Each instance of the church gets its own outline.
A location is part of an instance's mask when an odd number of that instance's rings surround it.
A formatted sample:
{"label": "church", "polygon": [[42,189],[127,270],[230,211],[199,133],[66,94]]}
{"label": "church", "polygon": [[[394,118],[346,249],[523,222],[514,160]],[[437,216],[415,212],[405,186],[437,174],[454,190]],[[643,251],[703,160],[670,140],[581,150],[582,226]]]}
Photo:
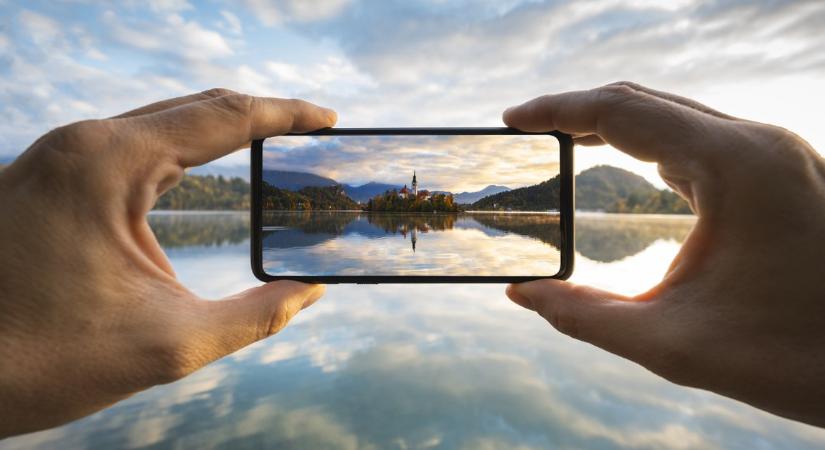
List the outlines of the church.
{"label": "church", "polygon": [[406,184],[404,186],[398,193],[399,197],[404,198],[418,198],[424,200],[430,199],[430,195],[429,191],[425,190],[418,191],[418,184],[417,179],[416,172],[414,171],[411,184],[411,188],[408,188]]}

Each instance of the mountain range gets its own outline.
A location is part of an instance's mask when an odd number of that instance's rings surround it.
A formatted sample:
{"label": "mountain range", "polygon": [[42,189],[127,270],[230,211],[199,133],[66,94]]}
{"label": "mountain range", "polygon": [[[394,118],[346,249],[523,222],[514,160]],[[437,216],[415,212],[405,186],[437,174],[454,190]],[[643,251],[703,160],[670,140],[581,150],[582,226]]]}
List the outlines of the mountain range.
{"label": "mountain range", "polygon": [[[262,179],[272,186],[293,191],[297,191],[306,187],[327,187],[341,184],[347,196],[358,202],[364,203],[376,196],[393,189],[400,190],[403,186],[386,183],[372,182],[356,186],[338,182],[330,178],[324,177],[310,173],[265,169],[262,174]],[[456,203],[471,204],[486,196],[508,190],[505,186],[490,185],[479,191],[473,192],[463,192],[454,196]],[[450,193],[445,191],[435,191],[432,193]]]}

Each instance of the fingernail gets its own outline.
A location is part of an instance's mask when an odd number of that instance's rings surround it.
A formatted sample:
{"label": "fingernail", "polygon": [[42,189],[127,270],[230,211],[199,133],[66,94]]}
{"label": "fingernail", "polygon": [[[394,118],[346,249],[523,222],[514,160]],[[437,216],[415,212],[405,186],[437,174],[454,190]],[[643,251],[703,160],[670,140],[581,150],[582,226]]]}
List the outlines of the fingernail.
{"label": "fingernail", "polygon": [[332,125],[334,125],[337,121],[338,116],[336,111],[327,108],[326,110],[328,118],[328,122]]}
{"label": "fingernail", "polygon": [[526,296],[519,292],[519,284],[512,284],[507,287],[505,292],[508,297],[515,303],[522,307],[530,310],[534,310],[533,302]]}

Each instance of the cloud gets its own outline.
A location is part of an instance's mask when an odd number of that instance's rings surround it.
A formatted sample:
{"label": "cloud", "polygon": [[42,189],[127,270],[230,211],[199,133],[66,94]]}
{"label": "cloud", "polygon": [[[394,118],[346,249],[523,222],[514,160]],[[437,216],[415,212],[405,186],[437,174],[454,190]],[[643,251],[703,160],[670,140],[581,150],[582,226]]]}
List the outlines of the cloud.
{"label": "cloud", "polygon": [[444,190],[454,192],[477,191],[489,185],[505,185],[513,188],[537,184],[558,174],[559,166],[558,141],[549,136],[343,136],[330,138],[282,137],[273,138],[265,142],[264,168],[308,172],[328,177],[342,183],[357,185],[373,181],[402,185],[410,181],[413,171],[417,171],[420,187],[429,190]]}
{"label": "cloud", "polygon": [[123,23],[114,11],[108,10],[103,15],[103,21],[109,28],[112,37],[122,44],[139,50],[173,55],[185,60],[206,60],[224,57],[231,55],[233,51],[228,42],[218,32],[206,29],[196,21],[188,21],[176,14],[167,15],[161,23],[143,23],[136,26]]}
{"label": "cloud", "polygon": [[299,0],[278,0],[274,1],[260,0],[245,0],[244,3],[254,16],[267,25],[277,25],[292,21],[300,23],[323,21],[335,16],[351,3],[351,0],[318,0],[310,2]]}
{"label": "cloud", "polygon": [[[45,7],[36,1],[28,5],[20,26],[0,30],[0,57],[21,76],[23,63],[39,69],[61,67],[59,72],[25,92],[25,79],[5,78],[4,82],[22,87],[2,94],[4,119],[20,121],[0,135],[0,153],[17,153],[49,126],[85,116],[71,108],[68,98],[95,105],[102,114],[135,107],[140,100],[222,86],[264,95],[300,97],[337,109],[341,126],[498,126],[503,108],[544,93],[592,87],[625,78],[695,98],[726,111],[757,120],[780,124],[802,134],[816,147],[825,148],[825,133],[811,112],[820,107],[809,93],[816,91],[825,72],[825,58],[820,50],[819,25],[825,18],[825,4],[815,1],[777,2],[610,0],[581,2],[561,1],[400,1],[365,2],[336,0],[316,2],[250,0],[239,8],[208,8],[192,2],[175,1],[119,5],[86,2],[72,5],[89,17],[103,17],[102,24],[77,19],[60,4]],[[605,149],[590,149],[578,159],[583,169],[606,159],[658,181],[654,165],[645,165]],[[80,72],[101,71],[97,81],[106,90],[116,86],[137,94],[115,98],[87,96],[85,86],[75,84]],[[51,101],[19,100],[32,93],[48,95]],[[73,61],[54,64],[57,54],[71,55]],[[246,158],[233,156],[225,164],[245,163]],[[157,91],[151,92],[153,80],[163,80]]]}
{"label": "cloud", "polygon": [[225,10],[221,10],[220,13],[224,20],[226,25],[230,32],[234,34],[239,35],[243,33],[243,29],[240,18],[231,12]]}

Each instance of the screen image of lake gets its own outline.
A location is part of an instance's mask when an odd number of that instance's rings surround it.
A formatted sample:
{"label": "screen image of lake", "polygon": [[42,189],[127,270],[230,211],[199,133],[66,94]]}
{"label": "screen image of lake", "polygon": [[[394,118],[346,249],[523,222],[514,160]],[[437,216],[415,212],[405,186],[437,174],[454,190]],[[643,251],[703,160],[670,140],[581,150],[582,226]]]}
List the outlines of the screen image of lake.
{"label": "screen image of lake", "polygon": [[393,276],[552,276],[559,271],[561,233],[558,214],[546,212],[389,213],[349,211],[264,211],[261,235],[264,271],[270,275],[326,275],[345,276],[370,275]]}

